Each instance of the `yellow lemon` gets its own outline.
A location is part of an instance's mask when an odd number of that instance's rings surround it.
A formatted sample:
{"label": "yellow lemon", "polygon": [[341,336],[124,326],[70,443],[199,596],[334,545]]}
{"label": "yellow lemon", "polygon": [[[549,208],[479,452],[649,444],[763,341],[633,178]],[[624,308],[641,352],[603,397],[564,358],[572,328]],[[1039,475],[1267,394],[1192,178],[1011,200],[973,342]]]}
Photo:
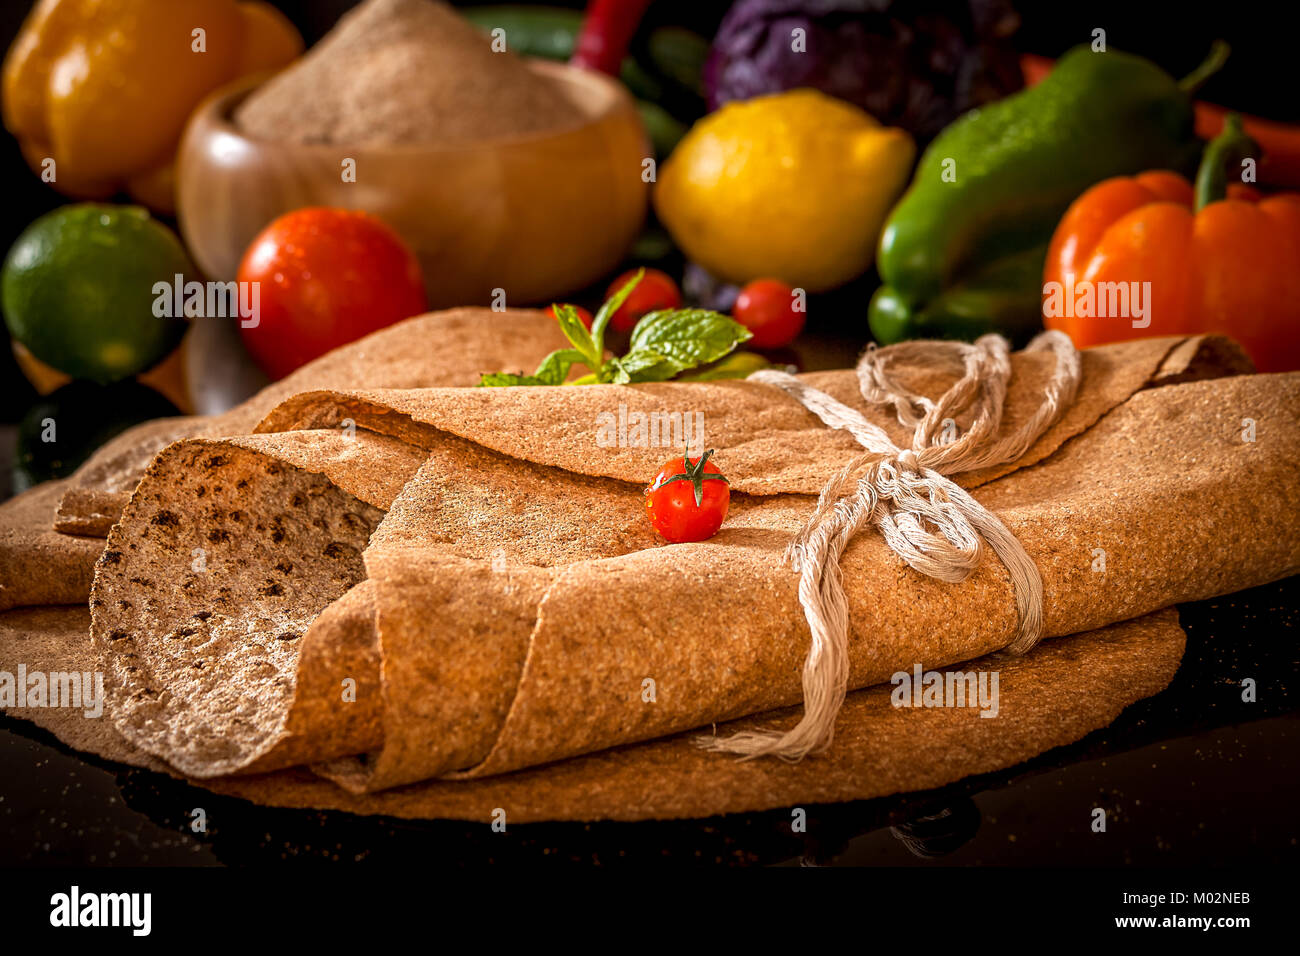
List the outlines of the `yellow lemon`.
{"label": "yellow lemon", "polygon": [[654,196],[656,212],[686,255],[720,278],[737,283],[770,276],[811,291],[829,289],[855,277],[870,267],[884,219],[905,185],[916,149],[907,131],[884,127],[861,109],[813,90],[803,89],[728,104],[697,122],[662,167]]}

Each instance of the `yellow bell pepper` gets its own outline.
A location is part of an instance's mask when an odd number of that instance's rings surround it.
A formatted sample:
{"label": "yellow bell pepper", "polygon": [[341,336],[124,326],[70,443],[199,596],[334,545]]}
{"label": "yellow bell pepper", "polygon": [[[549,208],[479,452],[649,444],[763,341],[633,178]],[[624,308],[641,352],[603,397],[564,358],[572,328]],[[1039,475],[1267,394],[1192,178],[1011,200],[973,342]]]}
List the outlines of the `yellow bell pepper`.
{"label": "yellow bell pepper", "polygon": [[303,51],[303,39],[285,17],[267,3],[228,0],[40,0],[28,16],[4,61],[2,91],[4,124],[17,138],[29,164],[63,194],[82,199],[105,199],[123,189],[158,212],[174,211],[174,160],[179,139],[192,110],[208,93],[244,75],[283,67]]}

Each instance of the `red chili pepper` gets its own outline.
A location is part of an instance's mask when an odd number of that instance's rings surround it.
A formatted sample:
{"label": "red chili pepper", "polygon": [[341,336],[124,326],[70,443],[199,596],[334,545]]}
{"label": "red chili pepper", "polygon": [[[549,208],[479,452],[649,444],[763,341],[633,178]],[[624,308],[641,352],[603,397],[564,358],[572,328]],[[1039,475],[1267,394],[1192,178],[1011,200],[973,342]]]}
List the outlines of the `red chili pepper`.
{"label": "red chili pepper", "polygon": [[597,70],[613,76],[618,75],[632,39],[651,0],[590,0],[584,20],[576,40],[575,51],[570,61],[571,65]]}

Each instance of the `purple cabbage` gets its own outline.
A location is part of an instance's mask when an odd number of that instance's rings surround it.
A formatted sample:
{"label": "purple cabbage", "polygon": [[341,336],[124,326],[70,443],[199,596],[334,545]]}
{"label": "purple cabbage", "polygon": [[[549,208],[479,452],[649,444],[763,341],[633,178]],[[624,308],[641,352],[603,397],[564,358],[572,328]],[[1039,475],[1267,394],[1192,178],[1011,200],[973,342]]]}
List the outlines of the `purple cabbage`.
{"label": "purple cabbage", "polygon": [[[1020,89],[1024,82],[1010,37],[1019,26],[1019,16],[1007,0],[737,0],[722,20],[703,74],[710,110],[730,101],[809,86],[859,106],[885,125],[904,128],[924,144],[961,113]],[[806,53],[791,49],[794,28],[805,30]]]}

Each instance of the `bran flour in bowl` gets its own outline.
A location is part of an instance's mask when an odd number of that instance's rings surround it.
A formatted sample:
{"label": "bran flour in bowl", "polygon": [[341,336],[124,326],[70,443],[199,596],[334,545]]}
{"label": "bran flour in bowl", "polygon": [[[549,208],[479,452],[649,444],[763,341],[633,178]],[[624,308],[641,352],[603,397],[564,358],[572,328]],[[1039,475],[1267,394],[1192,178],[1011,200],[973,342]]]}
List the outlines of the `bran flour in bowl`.
{"label": "bran flour in bowl", "polygon": [[236,109],[235,124],[256,139],[303,144],[388,146],[425,143],[458,144],[510,138],[578,125],[584,114],[561,85],[536,72],[498,43],[437,0],[369,0],[345,16],[306,56],[255,91]]}

